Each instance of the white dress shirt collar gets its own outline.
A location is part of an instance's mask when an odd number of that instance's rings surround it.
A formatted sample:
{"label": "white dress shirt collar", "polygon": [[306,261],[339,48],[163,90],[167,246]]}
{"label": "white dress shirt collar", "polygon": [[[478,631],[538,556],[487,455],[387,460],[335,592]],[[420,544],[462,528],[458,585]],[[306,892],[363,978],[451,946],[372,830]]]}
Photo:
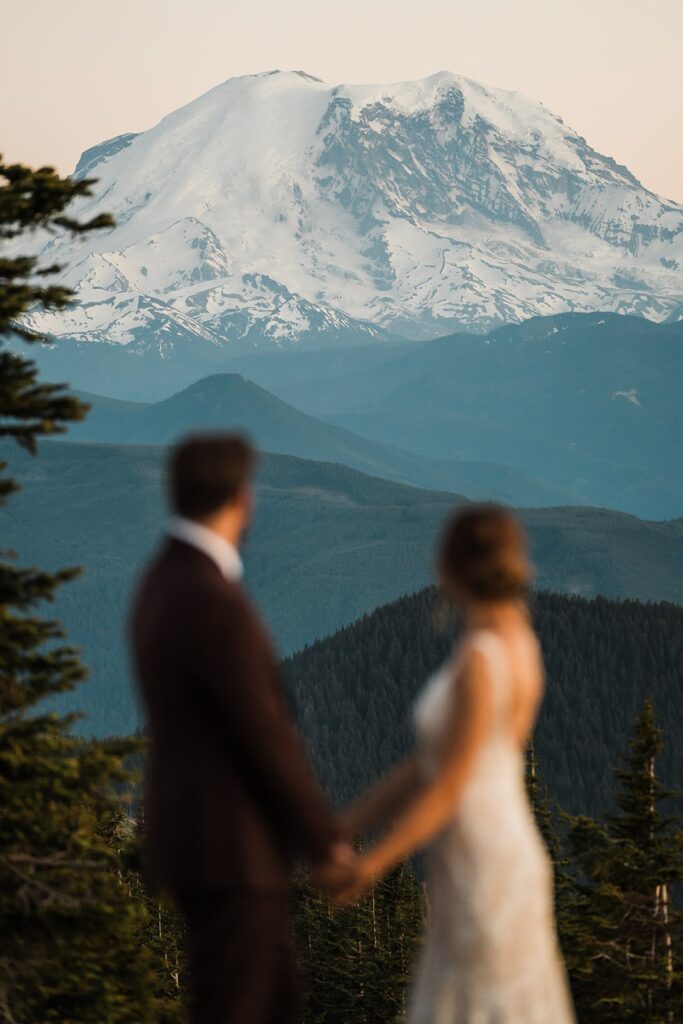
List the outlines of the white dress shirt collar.
{"label": "white dress shirt collar", "polygon": [[214,561],[222,574],[227,580],[237,582],[242,579],[244,572],[243,562],[238,551],[231,543],[209,528],[197,522],[180,517],[174,517],[170,522],[168,528],[169,535],[186,543],[201,551]]}

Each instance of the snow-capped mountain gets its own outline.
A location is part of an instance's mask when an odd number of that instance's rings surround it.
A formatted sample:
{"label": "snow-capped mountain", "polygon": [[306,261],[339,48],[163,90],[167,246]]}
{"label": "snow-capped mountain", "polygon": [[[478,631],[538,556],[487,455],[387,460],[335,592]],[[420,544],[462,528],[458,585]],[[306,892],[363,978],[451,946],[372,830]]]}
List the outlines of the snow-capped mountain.
{"label": "snow-capped mountain", "polygon": [[106,210],[116,216],[116,228],[80,239],[53,238],[44,255],[68,264],[67,282],[77,289],[80,302],[66,313],[33,315],[32,325],[60,336],[130,344],[132,351],[166,350],[186,338],[209,347],[362,342],[398,333],[416,339],[462,328],[483,332],[498,324],[561,311],[607,310],[664,320],[683,306],[683,207],[648,192],[626,168],[603,156],[540,103],[445,72],[418,82],[375,86],[331,86],[300,72],[272,72],[228,80],[165,118],[151,130],[110,140],[84,152],[75,173],[99,179],[95,198],[82,204],[82,217]]}

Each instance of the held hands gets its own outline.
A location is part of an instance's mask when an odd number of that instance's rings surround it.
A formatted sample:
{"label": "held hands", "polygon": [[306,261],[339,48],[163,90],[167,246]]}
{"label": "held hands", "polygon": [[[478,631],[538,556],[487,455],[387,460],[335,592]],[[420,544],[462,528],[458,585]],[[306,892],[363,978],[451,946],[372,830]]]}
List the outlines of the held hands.
{"label": "held hands", "polygon": [[365,894],[372,884],[376,877],[369,869],[367,859],[363,857],[356,860],[356,872],[354,878],[343,888],[337,891],[333,897],[335,903],[341,907],[346,907],[359,901]]}
{"label": "held hands", "polygon": [[352,884],[356,877],[357,871],[357,858],[350,844],[342,841],[334,843],[329,849],[327,860],[317,864],[312,873],[312,881],[315,886],[331,898],[335,898],[338,893]]}
{"label": "held hands", "polygon": [[372,881],[372,876],[367,868],[366,859],[358,857],[354,852],[350,844],[343,842],[337,842],[330,847],[328,859],[314,868],[312,879],[314,885],[342,907],[357,901]]}

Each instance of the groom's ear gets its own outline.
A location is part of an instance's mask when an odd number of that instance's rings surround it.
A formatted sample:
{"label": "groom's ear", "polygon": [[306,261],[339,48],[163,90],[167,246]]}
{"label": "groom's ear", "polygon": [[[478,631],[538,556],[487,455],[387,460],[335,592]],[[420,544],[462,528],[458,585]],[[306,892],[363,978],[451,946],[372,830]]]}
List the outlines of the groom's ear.
{"label": "groom's ear", "polygon": [[246,527],[250,524],[253,517],[255,502],[255,496],[252,482],[249,480],[244,483],[238,492],[236,504],[240,507],[243,513]]}
{"label": "groom's ear", "polygon": [[255,495],[255,490],[252,480],[247,485],[247,511],[249,520],[251,520],[254,513],[256,500]]}

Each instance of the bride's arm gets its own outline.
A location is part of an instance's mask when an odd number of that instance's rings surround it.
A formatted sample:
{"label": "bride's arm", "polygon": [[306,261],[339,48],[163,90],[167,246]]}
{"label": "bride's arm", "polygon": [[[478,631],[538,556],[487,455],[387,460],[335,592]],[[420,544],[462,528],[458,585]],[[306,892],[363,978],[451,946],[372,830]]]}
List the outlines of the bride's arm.
{"label": "bride's arm", "polygon": [[366,832],[385,822],[393,820],[417,795],[424,782],[417,758],[410,756],[396,765],[370,790],[342,813],[341,818],[342,829],[347,836],[352,837]]}
{"label": "bride's arm", "polygon": [[452,816],[483,740],[489,731],[492,709],[491,687],[485,658],[477,650],[472,650],[462,668],[458,684],[458,695],[450,727],[446,730],[439,770],[433,779],[419,790],[415,797],[397,820],[393,829],[360,859],[360,888],[370,880],[384,874],[392,867],[426,844],[438,834]]}

